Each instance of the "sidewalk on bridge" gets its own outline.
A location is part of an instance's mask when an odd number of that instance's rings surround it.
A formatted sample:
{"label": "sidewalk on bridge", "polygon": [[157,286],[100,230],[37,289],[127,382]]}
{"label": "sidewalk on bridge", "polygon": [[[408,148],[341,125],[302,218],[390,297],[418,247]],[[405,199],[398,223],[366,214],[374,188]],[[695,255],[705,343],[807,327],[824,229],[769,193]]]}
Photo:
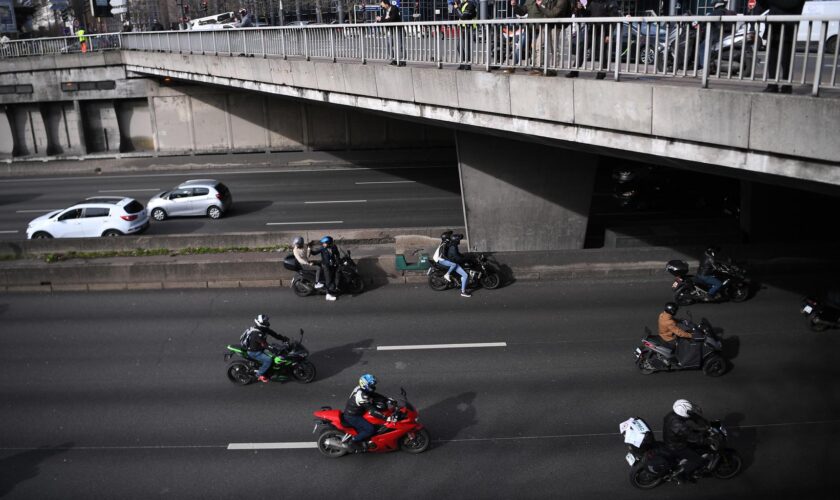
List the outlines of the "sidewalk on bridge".
{"label": "sidewalk on bridge", "polygon": [[[76,258],[49,263],[43,260],[12,260],[0,262],[0,292],[36,292],[204,288],[240,288],[289,286],[294,275],[281,266],[287,251],[261,251],[189,255],[173,254],[160,256],[83,259]],[[666,261],[677,258],[688,261],[692,269],[696,269],[703,248],[676,249],[660,247],[645,248],[576,250],[541,252],[501,252],[493,255],[506,281],[522,280],[593,279],[603,278],[654,279],[671,280],[664,269]],[[827,277],[840,271],[839,245],[827,245],[818,250],[800,245],[744,246],[726,248],[729,254],[747,262],[749,275],[759,281],[763,275],[821,274]],[[427,279],[424,272],[396,271],[394,244],[348,246],[367,284],[372,287],[388,284],[424,283]]]}

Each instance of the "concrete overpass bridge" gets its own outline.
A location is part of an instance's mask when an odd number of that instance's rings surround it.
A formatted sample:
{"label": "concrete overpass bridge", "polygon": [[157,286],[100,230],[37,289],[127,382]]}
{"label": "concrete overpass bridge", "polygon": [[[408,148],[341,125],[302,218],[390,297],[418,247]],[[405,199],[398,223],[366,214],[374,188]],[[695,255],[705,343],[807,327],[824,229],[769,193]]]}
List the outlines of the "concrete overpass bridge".
{"label": "concrete overpass bridge", "polygon": [[[191,152],[316,147],[375,147],[396,138],[409,143],[446,144],[441,128],[453,130],[461,177],[465,217],[472,248],[483,250],[538,250],[582,247],[598,156],[604,154],[717,173],[763,183],[793,185],[835,194],[840,182],[840,142],[836,138],[840,117],[836,77],[838,49],[820,38],[815,56],[807,50],[794,56],[794,70],[787,80],[762,68],[761,57],[752,57],[749,77],[745,77],[745,46],[736,65],[731,55],[724,74],[721,55],[713,73],[708,64],[698,72],[700,45],[694,45],[695,59],[658,64],[657,54],[668,54],[666,46],[644,64],[639,57],[658,35],[649,31],[643,44],[639,28],[623,38],[636,44],[622,52],[622,44],[573,42],[575,33],[590,33],[571,23],[519,23],[526,39],[540,40],[539,33],[554,33],[555,50],[551,53],[547,37],[542,37],[542,59],[518,59],[504,43],[503,28],[511,23],[480,22],[469,32],[456,23],[408,23],[403,27],[319,27],[307,29],[263,29],[209,32],[167,32],[121,34],[118,51],[90,54],[56,54],[3,60],[0,86],[31,91],[0,95],[9,124],[0,153],[37,149],[39,127],[44,129],[41,151],[64,138],[74,151],[124,149],[123,140],[159,152]],[[476,69],[516,68],[537,65],[543,72],[576,69],[610,74],[610,80],[549,78]],[[759,93],[755,83],[772,82],[798,84],[795,95]],[[606,20],[589,23],[593,30],[606,30],[609,40],[622,40],[622,28],[631,24]],[[72,122],[98,119],[98,125],[86,127],[102,138],[92,142],[70,132]],[[765,18],[716,19],[735,33],[739,24],[774,25]],[[609,55],[578,64],[571,49]],[[453,71],[449,64],[474,62],[473,71]],[[462,51],[464,32],[475,42],[467,56]],[[752,221],[761,217],[741,200]],[[41,111],[41,126],[31,111],[36,103]],[[677,31],[689,18],[673,18]],[[704,60],[714,60],[707,43]],[[828,20],[805,20],[826,27]],[[454,41],[446,29],[455,29]]]}

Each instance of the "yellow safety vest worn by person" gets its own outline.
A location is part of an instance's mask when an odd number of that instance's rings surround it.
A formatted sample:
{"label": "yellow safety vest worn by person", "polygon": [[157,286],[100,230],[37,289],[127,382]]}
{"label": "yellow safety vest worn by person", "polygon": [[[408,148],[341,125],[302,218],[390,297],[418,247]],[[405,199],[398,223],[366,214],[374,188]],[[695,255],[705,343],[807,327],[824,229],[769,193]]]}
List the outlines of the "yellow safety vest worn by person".
{"label": "yellow safety vest worn by person", "polygon": [[85,32],[83,29],[79,29],[76,33],[80,42],[84,42],[86,41]]}

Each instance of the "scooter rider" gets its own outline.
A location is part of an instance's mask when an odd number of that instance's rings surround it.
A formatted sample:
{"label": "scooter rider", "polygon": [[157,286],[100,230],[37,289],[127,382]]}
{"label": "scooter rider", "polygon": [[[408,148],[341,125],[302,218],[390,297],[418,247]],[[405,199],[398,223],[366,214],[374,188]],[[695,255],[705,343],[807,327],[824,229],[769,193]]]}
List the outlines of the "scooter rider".
{"label": "scooter rider", "polygon": [[377,400],[385,400],[386,398],[374,392],[378,380],[371,374],[365,374],[360,377],[357,387],[352,391],[345,408],[343,415],[345,421],[357,430],[357,435],[353,437],[350,443],[354,450],[366,450],[365,442],[376,432],[375,426],[364,419],[364,415],[368,412],[379,418],[385,419],[386,417],[377,411],[374,405]]}
{"label": "scooter rider", "polygon": [[446,253],[452,237],[453,231],[449,230],[441,234],[441,242],[433,255],[433,261],[443,266],[448,266],[449,268],[444,277],[447,281],[450,281],[450,273],[458,266],[455,264],[447,261],[445,258]]}
{"label": "scooter rider", "polygon": [[[462,234],[453,234],[450,240],[450,244],[446,247],[445,258],[441,258],[439,262],[450,267],[454,265],[454,269],[461,277],[461,296],[468,298],[472,296],[467,292],[468,279],[468,273],[464,270],[462,266],[466,262],[466,258],[460,252],[458,247],[463,236]],[[449,281],[449,272],[443,277]]]}
{"label": "scooter rider", "polygon": [[261,314],[254,319],[255,327],[250,327],[242,334],[241,341],[247,352],[248,357],[262,363],[258,371],[258,380],[264,383],[268,383],[269,381],[265,374],[271,366],[273,357],[264,351],[268,347],[267,336],[271,336],[286,343],[290,342],[288,338],[275,332],[269,328],[270,325],[268,316]]}
{"label": "scooter rider", "polygon": [[310,260],[312,254],[308,245],[305,245],[303,237],[299,236],[293,239],[293,253],[296,260],[301,267],[302,270],[313,271],[315,272],[315,288],[318,289],[323,288],[324,285],[322,281],[322,271],[321,266]]}
{"label": "scooter rider", "polygon": [[340,253],[332,237],[327,235],[320,240],[321,248],[312,249],[311,255],[321,255],[321,267],[326,283],[327,291],[326,300],[331,301],[336,301],[336,286],[335,284],[336,272],[340,259]]}
{"label": "scooter rider", "polygon": [[663,430],[663,439],[667,448],[677,460],[687,459],[677,480],[683,482],[694,479],[694,474],[703,464],[703,458],[691,447],[704,445],[709,425],[702,416],[702,411],[699,406],[685,399],[680,399],[674,402],[672,411],[665,416]]}
{"label": "scooter rider", "polygon": [[700,265],[695,280],[700,282],[709,286],[708,294],[706,300],[711,301],[716,300],[718,292],[722,286],[722,282],[714,275],[718,267],[715,258],[719,256],[720,250],[715,247],[709,247],[705,250],[703,260]]}
{"label": "scooter rider", "polygon": [[678,310],[678,305],[672,301],[665,304],[664,309],[659,315],[658,320],[658,332],[663,341],[672,349],[676,348],[677,338],[686,338],[690,339],[693,337],[691,333],[685,331],[678,326],[674,317]]}

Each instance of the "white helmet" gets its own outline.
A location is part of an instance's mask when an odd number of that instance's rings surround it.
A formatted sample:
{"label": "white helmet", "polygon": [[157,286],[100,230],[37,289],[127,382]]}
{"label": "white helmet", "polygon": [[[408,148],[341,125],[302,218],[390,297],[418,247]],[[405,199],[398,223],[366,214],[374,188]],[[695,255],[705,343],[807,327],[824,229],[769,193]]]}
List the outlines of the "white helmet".
{"label": "white helmet", "polygon": [[702,414],[701,408],[697,405],[687,400],[683,399],[679,399],[674,402],[673,407],[673,411],[679,416],[684,418],[688,418],[690,413],[694,413],[698,415]]}
{"label": "white helmet", "polygon": [[259,327],[270,327],[269,318],[267,315],[259,314],[254,320],[256,326]]}

